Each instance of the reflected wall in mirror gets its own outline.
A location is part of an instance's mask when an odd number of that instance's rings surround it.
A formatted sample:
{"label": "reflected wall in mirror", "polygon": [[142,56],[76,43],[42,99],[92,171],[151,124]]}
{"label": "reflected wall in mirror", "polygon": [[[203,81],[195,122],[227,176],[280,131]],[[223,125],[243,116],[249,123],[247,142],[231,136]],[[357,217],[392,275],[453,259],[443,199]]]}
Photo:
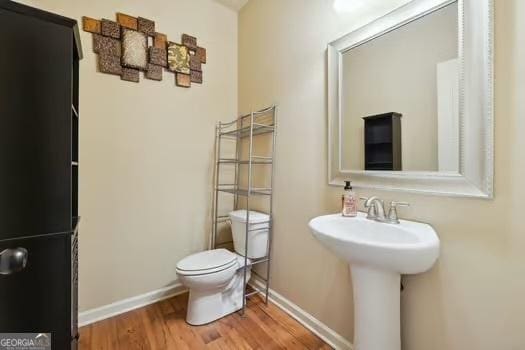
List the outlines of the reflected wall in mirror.
{"label": "reflected wall in mirror", "polygon": [[341,110],[341,168],[351,170],[432,171],[459,173],[459,80],[458,57],[458,3],[455,2],[342,53]]}

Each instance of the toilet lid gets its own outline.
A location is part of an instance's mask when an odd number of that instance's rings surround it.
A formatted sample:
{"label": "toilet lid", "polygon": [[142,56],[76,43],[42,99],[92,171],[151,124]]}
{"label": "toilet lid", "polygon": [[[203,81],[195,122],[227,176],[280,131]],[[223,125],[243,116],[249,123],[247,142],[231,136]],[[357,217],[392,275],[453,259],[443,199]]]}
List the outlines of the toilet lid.
{"label": "toilet lid", "polygon": [[[260,212],[254,211],[250,211],[249,214],[249,219],[250,223],[259,223],[268,222],[270,217],[268,214],[265,214]],[[230,219],[235,221],[242,222],[246,223],[247,210],[242,209],[240,210],[233,211],[229,213]]]}
{"label": "toilet lid", "polygon": [[235,264],[237,260],[237,255],[225,249],[214,249],[193,254],[181,260],[177,265],[177,270],[181,273],[197,273],[199,272],[204,273],[217,272],[228,268]]}

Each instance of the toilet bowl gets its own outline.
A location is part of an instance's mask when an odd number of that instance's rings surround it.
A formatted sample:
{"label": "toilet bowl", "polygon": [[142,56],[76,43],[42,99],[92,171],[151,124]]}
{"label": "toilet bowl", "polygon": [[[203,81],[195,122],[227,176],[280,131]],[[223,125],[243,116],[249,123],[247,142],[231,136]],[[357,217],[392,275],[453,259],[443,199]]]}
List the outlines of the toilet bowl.
{"label": "toilet bowl", "polygon": [[[242,298],[244,285],[243,281],[244,277],[242,266],[244,266],[244,258],[225,249],[215,249],[194,254],[182,259],[177,265],[176,272],[181,283],[190,290],[186,320],[190,325],[201,325],[211,322],[235,311],[242,307]],[[248,262],[247,281],[250,277],[250,267]]]}
{"label": "toilet bowl", "polygon": [[[189,296],[186,322],[192,325],[202,325],[221,318],[242,308],[243,300],[243,291],[245,287],[244,278],[244,269],[245,259],[244,255],[246,231],[246,210],[231,212],[230,217],[232,224],[232,234],[234,242],[234,249],[238,254],[225,249],[214,249],[193,254],[179,261],[176,268],[177,274],[180,282],[189,289]],[[261,257],[266,254],[269,216],[265,214],[250,211],[249,219],[250,233],[255,226],[258,237],[248,237],[248,257]],[[247,267],[246,284],[251,276],[251,260],[247,259]]]}

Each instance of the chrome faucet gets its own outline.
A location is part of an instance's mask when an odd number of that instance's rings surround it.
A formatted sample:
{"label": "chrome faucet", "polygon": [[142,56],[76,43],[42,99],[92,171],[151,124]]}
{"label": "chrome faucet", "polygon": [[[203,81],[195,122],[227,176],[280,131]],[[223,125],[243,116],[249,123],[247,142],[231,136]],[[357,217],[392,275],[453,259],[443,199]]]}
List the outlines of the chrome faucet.
{"label": "chrome faucet", "polygon": [[402,206],[409,206],[409,203],[404,202],[400,202],[394,201],[390,202],[390,208],[387,217],[385,214],[384,202],[376,196],[368,198],[361,197],[362,200],[365,200],[364,206],[368,209],[367,219],[376,221],[384,223],[399,224],[400,223],[397,212],[397,207]]}
{"label": "chrome faucet", "polygon": [[384,203],[382,200],[375,196],[366,199],[364,206],[368,209],[368,213],[367,217],[368,219],[372,219],[381,222],[386,222],[387,220],[386,215],[385,217]]}

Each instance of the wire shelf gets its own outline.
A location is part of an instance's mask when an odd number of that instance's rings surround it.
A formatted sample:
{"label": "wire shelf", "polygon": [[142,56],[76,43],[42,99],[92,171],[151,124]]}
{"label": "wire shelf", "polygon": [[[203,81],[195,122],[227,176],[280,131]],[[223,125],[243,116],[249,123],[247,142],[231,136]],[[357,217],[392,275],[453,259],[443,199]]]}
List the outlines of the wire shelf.
{"label": "wire shelf", "polygon": [[252,157],[253,161],[247,160],[239,160],[232,158],[223,158],[219,159],[219,163],[224,164],[236,164],[247,165],[251,164],[258,165],[273,164],[273,159],[269,158],[270,159],[266,159],[266,157]]}
{"label": "wire shelf", "polygon": [[255,265],[262,263],[268,262],[269,261],[269,257],[265,257],[257,259],[252,259],[251,264],[252,266]]}
{"label": "wire shelf", "polygon": [[[242,314],[244,314],[247,297],[262,292],[265,296],[265,302],[268,302],[272,240],[273,234],[273,218],[272,214],[273,202],[273,187],[276,129],[276,105],[241,116],[230,122],[219,122],[216,127],[215,182],[215,191],[213,206],[214,218],[213,223],[213,232],[210,243],[212,249],[227,244],[231,245],[233,241],[223,242],[218,242],[218,228],[221,223],[230,221],[226,215],[219,215],[219,201],[223,200],[219,193],[228,193],[233,195],[233,210],[243,208],[250,212],[250,197],[263,196],[268,198],[269,210],[268,209],[269,220],[262,222],[250,223],[248,214],[246,221],[245,253],[243,266],[239,270],[244,270],[243,279],[244,285],[247,285],[248,268],[266,262],[266,277],[262,277],[252,269],[252,273],[260,277],[265,283],[264,291],[247,292],[245,287],[243,294]],[[267,255],[256,259],[249,259],[248,242],[252,235],[267,231],[268,235]],[[258,187],[253,184],[253,165],[271,165],[270,187]],[[261,155],[254,156],[254,136],[271,134],[271,154],[267,156]],[[235,156],[221,157],[221,144],[223,140],[235,140]],[[221,183],[221,169],[223,164],[235,165],[235,181],[229,179]],[[243,144],[249,146],[248,157],[243,157]],[[242,178],[245,182],[241,188],[241,171],[248,175]],[[239,196],[245,200],[245,204],[241,206]],[[226,201],[230,206],[232,201]],[[224,212],[221,207],[220,213]]]}
{"label": "wire shelf", "polygon": [[253,126],[249,126],[243,127],[229,131],[221,132],[219,136],[227,136],[236,138],[238,137],[243,138],[250,137],[251,133],[253,133],[253,136],[261,135],[271,133],[274,131],[274,126],[270,125],[258,124],[254,123]]}
{"label": "wire shelf", "polygon": [[269,196],[272,194],[272,190],[267,188],[253,188],[250,190],[245,189],[225,188],[218,188],[217,191],[222,192],[228,193],[245,197],[252,195],[256,195]]}

